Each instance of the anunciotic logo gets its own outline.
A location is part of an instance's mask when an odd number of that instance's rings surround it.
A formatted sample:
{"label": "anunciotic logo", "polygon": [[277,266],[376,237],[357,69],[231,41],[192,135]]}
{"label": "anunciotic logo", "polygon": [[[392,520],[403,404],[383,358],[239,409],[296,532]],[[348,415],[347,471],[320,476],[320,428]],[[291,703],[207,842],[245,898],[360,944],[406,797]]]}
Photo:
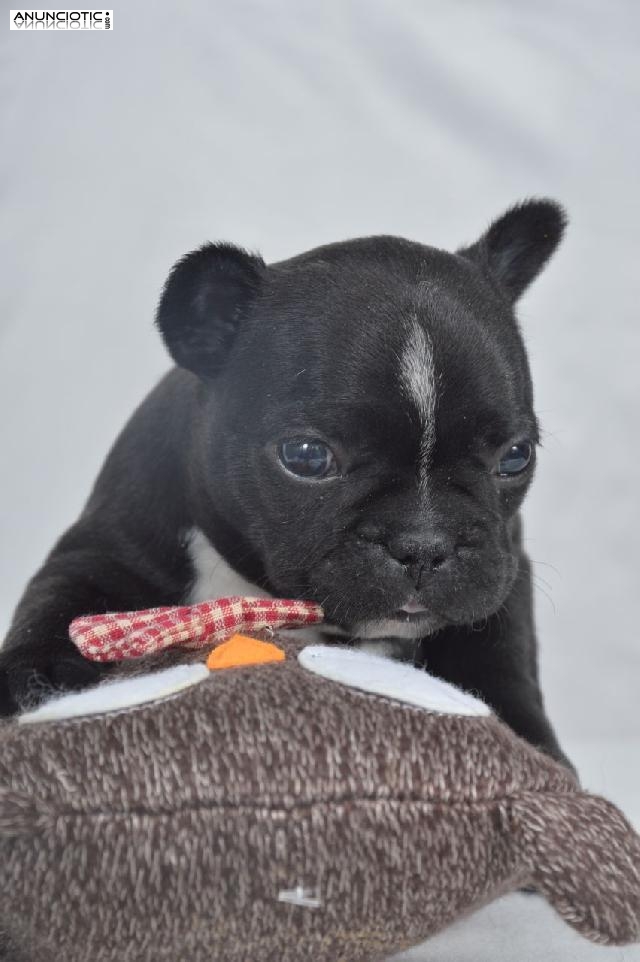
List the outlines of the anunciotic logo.
{"label": "anunciotic logo", "polygon": [[61,30],[65,31],[90,30],[113,30],[113,11],[95,10],[10,10],[10,29],[26,31],[41,30]]}

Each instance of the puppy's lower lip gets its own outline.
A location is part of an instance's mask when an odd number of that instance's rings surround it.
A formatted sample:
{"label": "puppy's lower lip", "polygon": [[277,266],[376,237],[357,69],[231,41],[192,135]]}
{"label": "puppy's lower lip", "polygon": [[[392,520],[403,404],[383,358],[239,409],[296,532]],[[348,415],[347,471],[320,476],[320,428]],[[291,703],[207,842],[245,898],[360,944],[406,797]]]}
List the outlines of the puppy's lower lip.
{"label": "puppy's lower lip", "polygon": [[420,621],[429,616],[430,613],[428,609],[420,605],[414,603],[410,603],[405,605],[393,613],[393,618],[406,622]]}
{"label": "puppy's lower lip", "polygon": [[398,613],[407,615],[411,615],[423,613],[427,613],[428,609],[423,605],[414,601],[409,601],[398,610]]}

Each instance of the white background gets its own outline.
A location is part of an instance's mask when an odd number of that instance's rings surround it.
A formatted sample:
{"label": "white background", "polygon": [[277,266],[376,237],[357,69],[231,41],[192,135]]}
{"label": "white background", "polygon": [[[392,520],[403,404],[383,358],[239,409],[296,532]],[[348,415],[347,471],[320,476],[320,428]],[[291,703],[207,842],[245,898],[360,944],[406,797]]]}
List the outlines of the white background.
{"label": "white background", "polygon": [[[394,233],[448,248],[473,240],[508,204],[531,195],[551,195],[566,204],[572,222],[563,248],[520,306],[520,315],[530,354],[545,442],[526,512],[528,548],[536,564],[542,671],[549,712],[587,785],[611,796],[640,825],[639,631],[638,626],[640,523],[638,263],[640,256],[638,5],[631,0],[540,0],[535,4],[505,0],[383,0],[143,3],[130,0],[114,9],[114,32],[19,34],[0,27],[2,134],[0,373],[0,628],[5,628],[25,581],[82,505],[109,444],[133,408],[169,364],[151,323],[159,289],[173,260],[206,239],[231,239],[275,260],[324,242],[377,232]],[[639,959],[637,949],[605,951],[568,940],[539,900],[514,896],[442,936],[435,959],[478,960],[478,939],[486,937],[487,958],[550,959]]]}

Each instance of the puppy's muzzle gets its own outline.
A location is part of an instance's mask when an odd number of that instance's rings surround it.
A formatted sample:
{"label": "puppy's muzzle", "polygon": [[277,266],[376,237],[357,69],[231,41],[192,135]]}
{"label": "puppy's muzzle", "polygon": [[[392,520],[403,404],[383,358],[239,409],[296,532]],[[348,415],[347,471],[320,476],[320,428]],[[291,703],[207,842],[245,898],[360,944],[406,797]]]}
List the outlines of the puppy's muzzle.
{"label": "puppy's muzzle", "polygon": [[396,561],[404,568],[408,577],[416,588],[419,590],[424,580],[437,573],[444,575],[452,574],[459,561],[482,545],[481,525],[475,524],[463,535],[435,525],[428,525],[407,529],[392,535],[386,535],[382,527],[370,522],[366,522],[358,528],[358,534],[363,540],[381,546]]}

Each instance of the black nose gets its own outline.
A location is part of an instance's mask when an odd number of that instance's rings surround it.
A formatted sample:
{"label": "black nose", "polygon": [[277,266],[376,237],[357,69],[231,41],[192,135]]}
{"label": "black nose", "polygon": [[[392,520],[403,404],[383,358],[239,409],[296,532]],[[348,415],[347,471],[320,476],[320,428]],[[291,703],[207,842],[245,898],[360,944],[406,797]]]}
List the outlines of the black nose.
{"label": "black nose", "polygon": [[424,573],[445,569],[451,565],[455,557],[455,543],[445,532],[439,531],[431,532],[421,532],[420,536],[409,533],[403,533],[390,539],[387,548],[392,557],[407,568],[408,574],[418,587]]}
{"label": "black nose", "polygon": [[457,564],[482,547],[485,535],[483,525],[478,521],[472,521],[462,530],[450,532],[436,525],[423,525],[408,527],[394,535],[385,528],[383,524],[372,521],[366,521],[358,526],[357,532],[360,538],[385,549],[392,558],[405,567],[414,583],[418,588],[424,575],[438,573],[445,574]]}

